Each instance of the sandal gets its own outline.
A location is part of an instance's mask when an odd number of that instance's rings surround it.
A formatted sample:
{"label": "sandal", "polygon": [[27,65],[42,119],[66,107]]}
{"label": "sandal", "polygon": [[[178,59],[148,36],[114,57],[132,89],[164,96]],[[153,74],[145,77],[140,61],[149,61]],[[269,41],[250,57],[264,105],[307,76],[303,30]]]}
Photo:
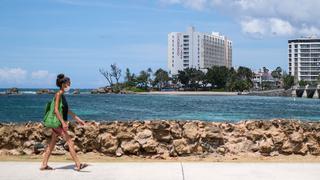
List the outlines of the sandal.
{"label": "sandal", "polygon": [[40,169],[41,171],[48,170],[53,170],[53,168],[47,165],[48,166],[42,167]]}
{"label": "sandal", "polygon": [[80,171],[80,170],[85,168],[89,165],[87,164],[83,163],[85,164],[80,163],[80,167],[77,167],[73,170]]}

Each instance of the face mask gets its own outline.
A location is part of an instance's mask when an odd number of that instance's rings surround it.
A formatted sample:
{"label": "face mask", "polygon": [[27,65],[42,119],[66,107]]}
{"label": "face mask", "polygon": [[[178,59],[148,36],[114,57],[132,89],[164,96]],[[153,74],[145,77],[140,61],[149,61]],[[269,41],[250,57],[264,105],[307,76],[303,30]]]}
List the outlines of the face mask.
{"label": "face mask", "polygon": [[66,86],[68,87],[64,88],[64,91],[67,92],[70,90],[70,86]]}

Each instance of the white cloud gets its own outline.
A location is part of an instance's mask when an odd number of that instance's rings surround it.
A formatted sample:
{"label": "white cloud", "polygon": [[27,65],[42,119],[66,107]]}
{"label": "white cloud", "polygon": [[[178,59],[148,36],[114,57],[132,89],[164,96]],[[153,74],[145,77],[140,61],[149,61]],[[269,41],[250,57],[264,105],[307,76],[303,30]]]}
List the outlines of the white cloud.
{"label": "white cloud", "polygon": [[312,26],[309,26],[309,27],[305,25],[304,24],[300,30],[300,34],[305,36],[320,35],[320,29],[316,27]]}
{"label": "white cloud", "polygon": [[27,71],[23,69],[19,68],[0,68],[0,82],[11,83],[20,83],[26,79],[27,75]]}
{"label": "white cloud", "polygon": [[245,19],[241,21],[241,25],[243,33],[249,34],[255,37],[262,38],[262,37],[270,35],[275,36],[288,36],[294,34],[295,30],[293,26],[288,22],[280,19],[274,18],[265,19],[253,18],[245,18]]}
{"label": "white cloud", "polygon": [[210,9],[218,11],[227,15],[233,16],[236,20],[240,19],[240,23],[243,32],[250,35],[262,37],[265,36],[277,36],[306,35],[316,34],[316,35],[320,36],[320,21],[317,20],[320,18],[320,13],[317,9],[320,5],[320,0],[280,0],[282,1],[276,0],[200,0],[192,1],[191,6],[189,0],[159,0],[168,4],[180,4],[186,7],[199,10],[206,9]]}
{"label": "white cloud", "polygon": [[27,70],[20,68],[8,68],[4,67],[6,68],[0,68],[0,87],[9,86],[29,86],[27,87],[33,86],[46,87],[50,86],[54,86],[55,80],[55,74],[48,72],[50,71],[44,70],[39,70],[31,72],[28,72]]}
{"label": "white cloud", "polygon": [[39,71],[35,71],[31,73],[31,77],[34,79],[44,79],[49,77],[49,72],[45,70],[37,70]]}

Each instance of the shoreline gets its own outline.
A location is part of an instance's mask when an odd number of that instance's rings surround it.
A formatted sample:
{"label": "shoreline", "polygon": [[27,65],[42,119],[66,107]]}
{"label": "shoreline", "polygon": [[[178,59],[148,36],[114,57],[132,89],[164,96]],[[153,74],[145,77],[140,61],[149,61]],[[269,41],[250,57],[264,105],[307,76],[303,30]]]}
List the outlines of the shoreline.
{"label": "shoreline", "polygon": [[[69,132],[75,143],[76,150],[81,157],[85,160],[92,161],[99,159],[105,161],[175,161],[242,162],[269,161],[282,162],[320,162],[320,122],[306,122],[294,120],[278,119],[270,120],[254,120],[242,121],[234,123],[226,122],[188,121],[170,121],[166,120],[148,121],[136,121],[90,122],[89,125],[84,127],[73,124],[70,125]],[[35,123],[15,124],[0,124],[0,161],[17,160],[39,160],[48,142],[51,135],[51,129],[44,128],[42,123]],[[67,151],[65,141],[59,140],[53,154],[53,160],[67,160],[65,155],[69,156]]]}
{"label": "shoreline", "polygon": [[152,91],[150,92],[137,92],[134,94],[151,95],[205,95],[222,96],[236,96],[240,94],[237,92],[223,92],[205,91]]}

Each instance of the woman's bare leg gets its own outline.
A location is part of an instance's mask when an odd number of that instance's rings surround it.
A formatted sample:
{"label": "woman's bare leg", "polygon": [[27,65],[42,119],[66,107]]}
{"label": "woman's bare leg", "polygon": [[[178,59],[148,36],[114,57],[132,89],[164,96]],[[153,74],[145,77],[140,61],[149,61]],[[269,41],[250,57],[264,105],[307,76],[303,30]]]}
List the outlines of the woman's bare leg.
{"label": "woman's bare leg", "polygon": [[57,138],[57,134],[53,131],[52,133],[51,140],[49,144],[44,153],[44,155],[42,165],[41,167],[43,168],[47,166],[49,158],[53,149],[54,149],[56,142]]}
{"label": "woman's bare leg", "polygon": [[70,154],[75,163],[75,164],[78,169],[80,166],[80,162],[75,151],[74,144],[74,143],[71,138],[67,132],[63,132],[62,134],[64,138],[68,145]]}

